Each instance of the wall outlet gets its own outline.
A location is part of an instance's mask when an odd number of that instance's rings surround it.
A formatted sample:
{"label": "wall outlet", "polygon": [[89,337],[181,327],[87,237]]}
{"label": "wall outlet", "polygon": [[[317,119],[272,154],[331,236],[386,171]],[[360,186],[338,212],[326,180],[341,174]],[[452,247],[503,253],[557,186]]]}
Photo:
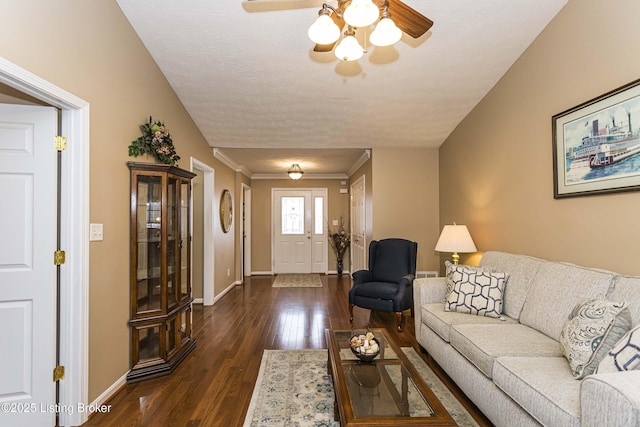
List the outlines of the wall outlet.
{"label": "wall outlet", "polygon": [[332,222],[333,227],[334,226],[338,226],[339,224],[339,220],[334,219]]}
{"label": "wall outlet", "polygon": [[230,268],[228,268],[227,271],[227,276],[230,276]]}

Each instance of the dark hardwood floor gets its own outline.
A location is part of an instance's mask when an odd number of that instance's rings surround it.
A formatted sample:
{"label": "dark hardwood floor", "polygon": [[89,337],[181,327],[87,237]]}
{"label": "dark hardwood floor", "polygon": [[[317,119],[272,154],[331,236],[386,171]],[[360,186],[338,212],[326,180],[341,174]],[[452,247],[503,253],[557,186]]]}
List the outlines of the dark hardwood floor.
{"label": "dark hardwood floor", "polygon": [[[211,307],[194,306],[193,335],[197,340],[197,347],[171,375],[126,385],[107,403],[111,405],[111,412],[94,414],[84,426],[241,426],[248,408],[264,349],[325,349],[324,328],[350,329],[347,294],[352,282],[346,275],[341,278],[322,275],[323,288],[275,288],[271,286],[275,276],[247,276],[245,285],[235,287]],[[413,346],[465,405],[482,426],[491,425],[485,418],[426,355],[421,354],[414,333],[413,317],[405,316],[403,333],[396,332],[394,314],[373,312],[369,326],[386,328],[399,346]]]}

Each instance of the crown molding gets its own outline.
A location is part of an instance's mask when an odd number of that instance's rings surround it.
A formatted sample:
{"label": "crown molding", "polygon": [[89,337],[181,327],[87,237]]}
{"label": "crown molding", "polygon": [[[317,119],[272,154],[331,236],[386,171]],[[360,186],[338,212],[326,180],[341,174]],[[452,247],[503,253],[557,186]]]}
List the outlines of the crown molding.
{"label": "crown molding", "polygon": [[[343,173],[329,174],[311,174],[305,172],[300,180],[315,179],[348,179],[348,175]],[[254,179],[265,180],[272,179],[276,179],[291,180],[287,174],[288,173],[275,173],[271,174],[265,173],[260,174],[254,174],[249,178]]]}
{"label": "crown molding", "polygon": [[219,149],[217,148],[213,148],[214,157],[221,161],[221,162],[235,171],[242,173],[252,179],[252,172],[244,166],[236,163]]}
{"label": "crown molding", "polygon": [[363,164],[371,158],[371,149],[368,149],[364,150],[363,155],[361,156],[347,173],[348,177],[352,176]]}

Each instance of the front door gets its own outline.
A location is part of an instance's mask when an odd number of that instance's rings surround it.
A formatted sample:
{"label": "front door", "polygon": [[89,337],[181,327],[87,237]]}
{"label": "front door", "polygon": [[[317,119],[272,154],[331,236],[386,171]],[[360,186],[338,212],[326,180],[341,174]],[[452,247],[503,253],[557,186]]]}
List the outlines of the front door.
{"label": "front door", "polygon": [[295,273],[327,273],[327,238],[325,220],[327,213],[327,189],[307,189],[301,190],[273,189],[273,214],[274,222],[273,226],[274,234],[273,245],[274,273],[278,274]]}
{"label": "front door", "polygon": [[0,216],[0,312],[0,341],[2,348],[0,355],[0,426],[51,426],[55,424],[55,384],[52,379],[55,362],[56,330],[56,269],[53,261],[56,248],[57,206],[56,152],[53,144],[57,126],[57,111],[51,107],[0,104],[0,198],[3,204]]}

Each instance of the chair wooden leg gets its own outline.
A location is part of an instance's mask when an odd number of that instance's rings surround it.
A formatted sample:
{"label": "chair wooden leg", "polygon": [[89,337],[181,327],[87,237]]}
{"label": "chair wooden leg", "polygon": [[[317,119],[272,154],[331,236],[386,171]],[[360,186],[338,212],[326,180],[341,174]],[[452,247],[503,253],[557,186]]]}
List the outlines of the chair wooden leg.
{"label": "chair wooden leg", "polygon": [[353,312],[354,304],[349,304],[350,320],[350,322],[353,322]]}
{"label": "chair wooden leg", "polygon": [[398,332],[402,332],[402,326],[403,312],[396,312],[397,324],[397,328]]}

